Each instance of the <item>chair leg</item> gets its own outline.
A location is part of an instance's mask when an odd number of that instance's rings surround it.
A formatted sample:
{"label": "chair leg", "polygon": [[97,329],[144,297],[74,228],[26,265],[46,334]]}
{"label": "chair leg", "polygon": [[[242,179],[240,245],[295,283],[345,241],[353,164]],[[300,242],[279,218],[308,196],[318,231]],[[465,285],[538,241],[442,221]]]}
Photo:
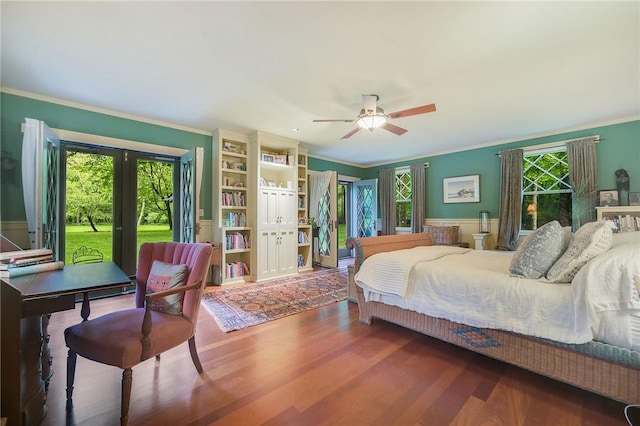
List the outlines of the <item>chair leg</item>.
{"label": "chair leg", "polygon": [[130,399],[131,395],[132,383],[132,368],[127,369],[123,370],[122,382],[121,405],[121,415],[120,422],[121,426],[126,426],[128,422]]}
{"label": "chair leg", "polygon": [[200,361],[196,348],[195,341],[195,336],[192,336],[188,341],[191,357],[195,367],[200,375],[201,374],[203,373],[203,368]]}
{"label": "chair leg", "polygon": [[66,391],[67,409],[72,403],[72,397],[74,386],[75,371],[76,367],[77,355],[73,350],[69,349],[68,353],[67,362],[67,384]]}

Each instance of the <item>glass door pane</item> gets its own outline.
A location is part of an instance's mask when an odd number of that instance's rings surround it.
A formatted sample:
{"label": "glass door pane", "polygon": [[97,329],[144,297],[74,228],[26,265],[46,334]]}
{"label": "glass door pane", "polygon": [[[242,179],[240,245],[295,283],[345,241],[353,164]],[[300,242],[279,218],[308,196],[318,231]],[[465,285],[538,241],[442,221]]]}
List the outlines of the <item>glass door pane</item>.
{"label": "glass door pane", "polygon": [[113,220],[114,206],[113,202],[114,184],[114,156],[86,152],[70,151],[66,151],[65,178],[65,262],[69,264],[92,261],[113,261]]}
{"label": "glass door pane", "polygon": [[332,171],[330,183],[328,189],[322,196],[319,201],[318,208],[318,220],[319,230],[317,247],[320,265],[327,267],[338,267],[338,246],[337,242],[338,238],[337,225],[337,172]]}
{"label": "glass door pane", "polygon": [[136,226],[137,244],[136,257],[142,242],[173,242],[174,217],[174,166],[175,162],[166,160],[138,159],[137,164],[137,203]]}

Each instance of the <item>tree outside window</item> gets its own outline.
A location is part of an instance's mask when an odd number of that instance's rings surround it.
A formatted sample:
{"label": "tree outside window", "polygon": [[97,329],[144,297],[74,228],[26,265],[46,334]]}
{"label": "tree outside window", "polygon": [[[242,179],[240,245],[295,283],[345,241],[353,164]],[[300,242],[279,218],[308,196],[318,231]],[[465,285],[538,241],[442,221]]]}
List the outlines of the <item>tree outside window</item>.
{"label": "tree outside window", "polygon": [[396,228],[411,228],[411,195],[412,187],[410,169],[398,169],[395,174],[396,202]]}
{"label": "tree outside window", "polygon": [[565,146],[545,150],[525,152],[523,158],[522,224],[521,229],[525,231],[535,229],[554,220],[558,220],[562,226],[571,226],[572,218],[572,193],[569,181],[569,170],[566,150]]}

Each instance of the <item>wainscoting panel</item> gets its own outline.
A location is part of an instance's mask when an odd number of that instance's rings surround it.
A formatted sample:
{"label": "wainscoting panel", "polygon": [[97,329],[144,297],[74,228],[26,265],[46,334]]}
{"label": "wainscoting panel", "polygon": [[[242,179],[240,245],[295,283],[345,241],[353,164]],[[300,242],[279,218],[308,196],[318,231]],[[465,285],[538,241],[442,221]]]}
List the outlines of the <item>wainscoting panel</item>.
{"label": "wainscoting panel", "polygon": [[[424,222],[425,225],[440,226],[459,226],[459,241],[462,242],[468,243],[471,248],[475,247],[475,242],[472,234],[479,232],[479,218],[427,218]],[[488,238],[484,246],[488,249],[495,249],[496,245],[498,228],[499,222],[497,218],[490,218],[491,234]]]}

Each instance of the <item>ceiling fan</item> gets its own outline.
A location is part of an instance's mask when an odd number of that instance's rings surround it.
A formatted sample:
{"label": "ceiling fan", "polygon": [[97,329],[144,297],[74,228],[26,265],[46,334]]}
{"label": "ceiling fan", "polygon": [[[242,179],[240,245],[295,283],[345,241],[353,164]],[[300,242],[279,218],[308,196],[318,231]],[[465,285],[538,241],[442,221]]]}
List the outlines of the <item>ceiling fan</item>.
{"label": "ceiling fan", "polygon": [[367,129],[371,131],[380,127],[397,135],[401,135],[407,132],[407,130],[390,123],[390,119],[400,118],[437,111],[435,104],[431,104],[408,109],[386,114],[382,108],[377,106],[377,102],[380,96],[374,95],[362,95],[363,103],[363,107],[358,116],[354,119],[317,119],[312,122],[343,122],[347,123],[354,122],[359,126],[349,132],[340,139],[345,139],[350,137],[362,129]]}

